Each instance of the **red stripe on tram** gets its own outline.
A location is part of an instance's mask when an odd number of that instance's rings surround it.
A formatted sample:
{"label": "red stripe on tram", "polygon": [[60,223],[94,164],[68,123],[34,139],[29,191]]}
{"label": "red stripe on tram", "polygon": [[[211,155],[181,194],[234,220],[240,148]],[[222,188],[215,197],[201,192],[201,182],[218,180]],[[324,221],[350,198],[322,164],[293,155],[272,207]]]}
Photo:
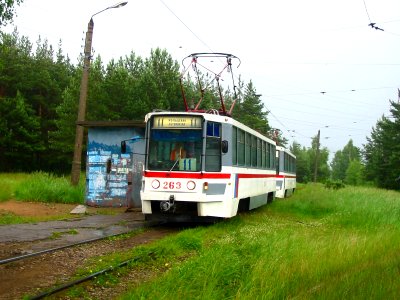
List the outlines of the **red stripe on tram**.
{"label": "red stripe on tram", "polygon": [[201,173],[179,172],[161,172],[149,171],[145,171],[144,174],[145,177],[149,177],[170,178],[177,178],[198,179],[230,179],[231,175],[232,174],[226,173]]}

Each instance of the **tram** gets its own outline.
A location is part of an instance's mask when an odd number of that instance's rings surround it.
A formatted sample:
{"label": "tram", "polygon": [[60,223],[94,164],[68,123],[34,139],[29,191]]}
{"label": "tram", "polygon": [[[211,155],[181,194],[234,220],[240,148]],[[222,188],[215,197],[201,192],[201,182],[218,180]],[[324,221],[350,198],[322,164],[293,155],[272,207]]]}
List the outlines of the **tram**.
{"label": "tram", "polygon": [[[254,209],[273,201],[278,190],[276,176],[284,176],[277,173],[276,142],[234,119],[231,114],[237,98],[232,69],[232,60],[239,59],[232,54],[220,53],[194,53],[184,59],[191,58],[191,63],[181,74],[180,82],[185,111],[181,112],[153,111],[145,116],[146,129],[145,133],[146,151],[141,191],[142,211],[147,219],[192,220],[204,220],[208,218],[231,218],[240,212]],[[226,63],[221,72],[214,73],[219,92],[220,108],[207,110],[198,109],[205,96],[201,78],[197,66],[205,66],[197,62],[199,58],[210,58],[215,62],[226,58]],[[192,104],[190,108],[184,91],[183,76],[190,69],[194,70],[198,78],[200,97],[196,105]],[[223,70],[232,75],[234,99],[229,110],[226,110],[219,81]],[[210,68],[204,67],[209,73]]]}
{"label": "tram", "polygon": [[251,210],[274,200],[276,189],[275,142],[228,116],[221,115],[211,112],[156,112],[150,113],[145,117],[146,129],[146,157],[141,194],[142,211],[149,220],[150,215],[211,217],[228,218],[235,216],[239,211]]}
{"label": "tram", "polygon": [[277,161],[276,166],[277,166],[276,177],[276,198],[285,198],[291,196],[294,192],[296,188],[296,157],[289,150],[284,148],[280,146],[276,146],[276,157]]}

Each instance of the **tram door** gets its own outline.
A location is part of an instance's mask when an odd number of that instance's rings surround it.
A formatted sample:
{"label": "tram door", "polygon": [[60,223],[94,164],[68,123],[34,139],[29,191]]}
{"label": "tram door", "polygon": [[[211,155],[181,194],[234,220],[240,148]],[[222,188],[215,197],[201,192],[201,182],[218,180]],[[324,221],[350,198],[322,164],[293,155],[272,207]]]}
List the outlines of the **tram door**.
{"label": "tram door", "polygon": [[143,165],[143,161],[138,160],[136,159],[137,160],[132,160],[132,168],[130,173],[128,176],[128,180],[127,197],[128,207],[135,208],[141,208],[141,204],[140,191],[142,183]]}

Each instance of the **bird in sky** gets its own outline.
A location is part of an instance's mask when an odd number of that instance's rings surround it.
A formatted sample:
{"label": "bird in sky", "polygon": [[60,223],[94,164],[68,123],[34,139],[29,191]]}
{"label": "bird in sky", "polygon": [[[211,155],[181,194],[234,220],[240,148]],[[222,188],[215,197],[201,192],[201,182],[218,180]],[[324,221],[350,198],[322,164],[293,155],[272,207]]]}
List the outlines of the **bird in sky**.
{"label": "bird in sky", "polygon": [[367,25],[372,27],[371,28],[378,30],[384,31],[385,30],[381,28],[377,26],[376,27],[376,23],[371,23]]}

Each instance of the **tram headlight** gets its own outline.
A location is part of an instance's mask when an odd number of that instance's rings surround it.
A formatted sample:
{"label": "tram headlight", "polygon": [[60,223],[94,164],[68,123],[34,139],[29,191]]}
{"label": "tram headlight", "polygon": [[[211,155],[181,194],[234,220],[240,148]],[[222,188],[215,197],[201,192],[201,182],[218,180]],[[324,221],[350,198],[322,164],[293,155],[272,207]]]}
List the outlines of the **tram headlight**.
{"label": "tram headlight", "polygon": [[196,186],[195,182],[193,181],[189,181],[188,180],[187,185],[188,190],[194,190]]}
{"label": "tram headlight", "polygon": [[158,189],[160,186],[160,181],[156,179],[152,181],[151,185],[153,189]]}
{"label": "tram headlight", "polygon": [[208,182],[204,182],[203,186],[204,190],[208,190]]}

